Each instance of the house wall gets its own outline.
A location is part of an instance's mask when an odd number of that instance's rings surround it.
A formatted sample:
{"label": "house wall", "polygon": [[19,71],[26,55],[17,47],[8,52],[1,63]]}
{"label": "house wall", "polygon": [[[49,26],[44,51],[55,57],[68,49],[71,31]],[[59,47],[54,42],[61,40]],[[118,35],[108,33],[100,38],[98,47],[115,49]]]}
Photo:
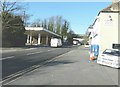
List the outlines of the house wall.
{"label": "house wall", "polygon": [[120,45],[120,14],[119,12],[118,24],[118,42]]}
{"label": "house wall", "polygon": [[[100,53],[103,52],[106,48],[110,48],[111,49],[112,48],[112,44],[117,43],[118,43],[118,17],[120,19],[118,16],[118,13],[100,13],[100,34],[99,32],[100,38],[99,36],[100,40]],[[111,16],[111,18],[108,17]],[[112,19],[112,21],[109,20]],[[120,25],[119,26],[120,28]]]}
{"label": "house wall", "polygon": [[[100,42],[99,42],[100,41],[99,35],[100,36],[99,33],[100,33],[100,19],[98,17],[94,25],[93,28],[94,31],[93,31],[93,37],[94,37],[93,39],[94,39],[93,44],[99,45]],[[95,36],[97,34],[97,36]],[[95,36],[95,37],[94,36]]]}

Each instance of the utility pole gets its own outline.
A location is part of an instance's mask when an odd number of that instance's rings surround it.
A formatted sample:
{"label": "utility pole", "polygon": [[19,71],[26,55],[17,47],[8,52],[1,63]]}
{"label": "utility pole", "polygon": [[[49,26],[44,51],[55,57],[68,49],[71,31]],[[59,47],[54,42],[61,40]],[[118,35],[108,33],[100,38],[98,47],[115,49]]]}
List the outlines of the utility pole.
{"label": "utility pole", "polygon": [[26,21],[25,14],[26,16],[25,12],[25,10],[23,13],[24,17],[23,15],[24,26],[26,27]]}

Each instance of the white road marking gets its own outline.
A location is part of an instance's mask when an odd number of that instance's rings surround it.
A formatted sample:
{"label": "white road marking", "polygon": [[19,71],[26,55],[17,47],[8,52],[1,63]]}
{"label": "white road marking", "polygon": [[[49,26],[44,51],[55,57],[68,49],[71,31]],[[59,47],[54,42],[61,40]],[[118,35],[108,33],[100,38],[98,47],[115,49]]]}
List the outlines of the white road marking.
{"label": "white road marking", "polygon": [[[15,81],[18,79],[22,78],[26,73],[31,73],[35,71],[42,66],[44,66],[46,64],[56,60],[58,58],[67,54],[69,52],[66,53],[65,53],[56,57],[53,58],[53,59],[45,61],[45,62],[41,64],[43,65],[34,65],[26,69],[22,70],[18,72],[8,76],[10,78],[7,78],[12,80],[10,80],[10,81],[4,84],[5,85],[6,85]],[[4,81],[8,81],[6,80],[8,79],[2,81],[0,83],[3,83]],[[16,77],[18,78],[12,79],[13,78]],[[70,52],[72,51],[68,51]],[[51,50],[50,49],[50,51],[51,51]],[[19,77],[19,75],[20,75],[20,76]]]}
{"label": "white road marking", "polygon": [[[11,59],[15,57],[16,56],[9,56],[11,57],[0,58],[0,60],[2,60]],[[38,51],[40,52],[28,53],[25,55],[31,55],[41,53],[45,51]],[[48,51],[52,51],[57,49],[50,49],[52,50],[46,50]],[[37,49],[35,48],[30,48],[33,49]]]}
{"label": "white road marking", "polygon": [[[40,53],[45,52],[47,51],[38,51],[40,52],[28,53],[25,55],[31,55]],[[53,50],[46,50],[48,51],[52,51],[56,49],[51,49]]]}
{"label": "white road marking", "polygon": [[31,48],[27,49],[24,50],[31,50],[36,49],[38,48]]}
{"label": "white road marking", "polygon": [[29,53],[25,55],[31,55],[41,53],[43,52],[35,52],[33,53]]}
{"label": "white road marking", "polygon": [[11,57],[0,58],[0,60],[4,60],[14,58],[16,56],[9,56]]}
{"label": "white road marking", "polygon": [[57,49],[50,49],[52,50],[47,50],[49,51],[53,51]]}

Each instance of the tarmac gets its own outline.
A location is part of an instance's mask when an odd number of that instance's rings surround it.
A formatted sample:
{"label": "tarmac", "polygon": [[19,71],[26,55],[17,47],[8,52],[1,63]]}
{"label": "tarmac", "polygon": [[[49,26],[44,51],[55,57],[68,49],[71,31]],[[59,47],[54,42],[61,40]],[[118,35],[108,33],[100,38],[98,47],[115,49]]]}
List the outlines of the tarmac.
{"label": "tarmac", "polygon": [[55,60],[50,62],[43,66],[31,72],[27,73],[20,77],[16,79],[11,81],[12,82],[7,83],[7,85],[118,85],[118,69],[116,69],[104,66],[99,65],[94,61],[89,62],[89,52],[88,48],[83,48],[85,47],[81,46],[77,48],[76,49],[62,55],[57,57],[56,58]]}
{"label": "tarmac", "polygon": [[3,52],[1,53],[5,53],[17,51],[24,50],[26,48],[21,48],[15,47],[17,48],[0,48],[0,50]]}
{"label": "tarmac", "polygon": [[[3,47],[1,48],[0,46],[0,53],[6,53],[18,51],[26,50],[30,50],[35,49],[39,47],[50,47],[47,45],[41,45],[39,46],[31,46],[19,47]],[[74,44],[73,46],[75,46]]]}
{"label": "tarmac", "polygon": [[18,51],[27,50],[35,49],[39,47],[46,47],[44,46],[28,46],[24,47],[6,47],[0,48],[0,50],[2,53],[6,53]]}

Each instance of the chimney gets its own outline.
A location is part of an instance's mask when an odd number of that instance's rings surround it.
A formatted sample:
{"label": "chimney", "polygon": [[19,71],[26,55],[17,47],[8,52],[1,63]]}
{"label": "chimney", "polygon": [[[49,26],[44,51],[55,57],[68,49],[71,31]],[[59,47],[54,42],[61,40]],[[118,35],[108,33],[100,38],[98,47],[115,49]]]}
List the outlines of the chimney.
{"label": "chimney", "polygon": [[[119,3],[117,2],[120,2],[120,0],[112,0],[112,5],[110,9],[112,11],[119,11],[120,10]],[[114,3],[118,3],[119,4],[116,4]]]}
{"label": "chimney", "polygon": [[112,0],[112,3],[116,3],[120,1],[120,0]]}

